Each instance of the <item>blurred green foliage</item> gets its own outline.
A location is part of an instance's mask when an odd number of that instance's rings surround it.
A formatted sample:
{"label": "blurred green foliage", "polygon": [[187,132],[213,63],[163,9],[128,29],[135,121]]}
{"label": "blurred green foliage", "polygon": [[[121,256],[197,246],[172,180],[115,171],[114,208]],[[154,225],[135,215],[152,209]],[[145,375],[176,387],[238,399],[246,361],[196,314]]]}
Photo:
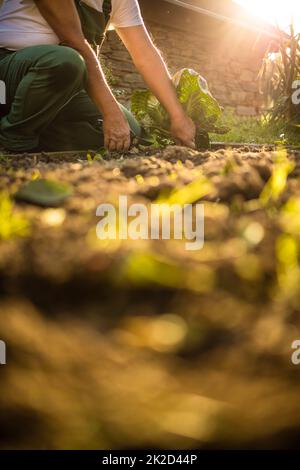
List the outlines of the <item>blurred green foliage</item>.
{"label": "blurred green foliage", "polygon": [[13,203],[7,192],[2,192],[0,195],[0,239],[5,240],[9,240],[15,237],[25,237],[29,235],[30,231],[30,226],[29,222],[25,216],[21,214],[14,211]]}

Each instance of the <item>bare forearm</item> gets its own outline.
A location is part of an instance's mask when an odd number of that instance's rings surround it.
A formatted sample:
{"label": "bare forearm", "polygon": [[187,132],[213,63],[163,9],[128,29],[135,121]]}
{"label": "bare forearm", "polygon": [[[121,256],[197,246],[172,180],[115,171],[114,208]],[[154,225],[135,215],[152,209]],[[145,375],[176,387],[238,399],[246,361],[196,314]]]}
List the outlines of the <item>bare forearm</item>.
{"label": "bare forearm", "polygon": [[141,58],[136,59],[135,62],[136,67],[143,77],[146,83],[151,90],[170,115],[171,119],[175,119],[182,116],[184,112],[177,98],[174,86],[167,68],[161,56],[155,47],[149,47],[146,55]]}
{"label": "bare forearm", "polygon": [[76,50],[80,52],[84,59],[87,67],[88,76],[87,85],[87,90],[91,98],[101,112],[103,117],[104,144],[107,149],[114,151],[122,151],[127,150],[130,146],[130,128],[121,110],[107,83],[98,59],[93,51],[87,43],[84,47],[80,47]]}
{"label": "bare forearm", "polygon": [[90,46],[87,43],[76,48],[85,61],[88,74],[87,86],[86,87],[91,98],[101,112],[103,117],[104,144],[107,149],[114,151],[122,151],[127,150],[130,146],[130,131],[129,126],[121,110],[107,83],[98,59]]}
{"label": "bare forearm", "polygon": [[148,86],[169,114],[170,118],[170,128],[176,142],[186,145],[193,148],[195,147],[194,139],[196,130],[193,122],[185,113],[177,97],[176,91],[167,68],[162,58],[154,45],[150,45],[144,52],[142,57],[138,53],[135,60],[135,64],[138,70],[139,70]]}
{"label": "bare forearm", "polygon": [[137,26],[139,27],[119,28],[117,31],[119,35],[129,52],[133,60],[136,67],[143,77],[146,83],[153,93],[164,107],[169,114],[171,119],[179,119],[184,116],[184,112],[177,98],[175,89],[171,80],[167,67],[162,58],[159,52],[153,43],[148,32],[144,26]]}
{"label": "bare forearm", "polygon": [[82,56],[85,61],[88,75],[86,88],[91,98],[103,115],[104,116],[115,113],[119,108],[115,98],[108,85],[100,64],[99,61],[94,52],[86,41],[84,44],[76,45],[76,49]]}

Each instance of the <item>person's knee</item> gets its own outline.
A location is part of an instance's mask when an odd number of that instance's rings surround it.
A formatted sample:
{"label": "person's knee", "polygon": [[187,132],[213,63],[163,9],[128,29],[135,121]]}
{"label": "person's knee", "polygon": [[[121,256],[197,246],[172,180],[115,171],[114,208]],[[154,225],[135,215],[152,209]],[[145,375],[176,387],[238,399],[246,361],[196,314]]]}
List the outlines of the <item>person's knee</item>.
{"label": "person's knee", "polygon": [[86,74],[86,66],[85,62],[83,58],[77,51],[73,49],[68,47],[60,46],[57,52],[57,55],[55,59],[56,64],[59,74],[62,78],[65,83],[69,83],[75,81],[84,81]]}
{"label": "person's knee", "polygon": [[47,53],[42,57],[38,64],[41,68],[45,68],[50,71],[52,84],[57,88],[64,88],[70,85],[79,85],[84,83],[86,76],[86,65],[82,56],[75,50],[69,47],[61,46],[53,46],[48,49]]}

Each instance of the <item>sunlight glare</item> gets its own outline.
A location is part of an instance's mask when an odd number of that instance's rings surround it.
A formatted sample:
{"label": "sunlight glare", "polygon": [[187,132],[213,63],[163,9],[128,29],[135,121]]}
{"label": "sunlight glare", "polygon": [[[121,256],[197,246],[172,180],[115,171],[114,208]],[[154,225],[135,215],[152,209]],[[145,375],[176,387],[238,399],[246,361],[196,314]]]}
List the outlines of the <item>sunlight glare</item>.
{"label": "sunlight glare", "polygon": [[298,32],[300,31],[300,0],[284,0],[286,1],[278,0],[234,0],[248,10],[252,14],[268,22],[275,24],[277,23],[282,29],[287,29],[291,21],[292,16],[294,19],[295,26]]}

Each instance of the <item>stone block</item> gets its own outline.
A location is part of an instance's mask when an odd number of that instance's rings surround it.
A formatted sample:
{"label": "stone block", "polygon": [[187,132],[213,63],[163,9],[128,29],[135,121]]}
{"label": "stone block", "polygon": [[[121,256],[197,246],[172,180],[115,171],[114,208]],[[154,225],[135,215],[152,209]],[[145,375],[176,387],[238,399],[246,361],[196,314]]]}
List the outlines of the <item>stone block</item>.
{"label": "stone block", "polygon": [[250,82],[254,80],[255,79],[255,75],[253,71],[243,70],[240,75],[240,80],[246,82]]}
{"label": "stone block", "polygon": [[236,109],[237,114],[241,116],[256,116],[257,114],[257,112],[254,106],[244,106],[239,105]]}

